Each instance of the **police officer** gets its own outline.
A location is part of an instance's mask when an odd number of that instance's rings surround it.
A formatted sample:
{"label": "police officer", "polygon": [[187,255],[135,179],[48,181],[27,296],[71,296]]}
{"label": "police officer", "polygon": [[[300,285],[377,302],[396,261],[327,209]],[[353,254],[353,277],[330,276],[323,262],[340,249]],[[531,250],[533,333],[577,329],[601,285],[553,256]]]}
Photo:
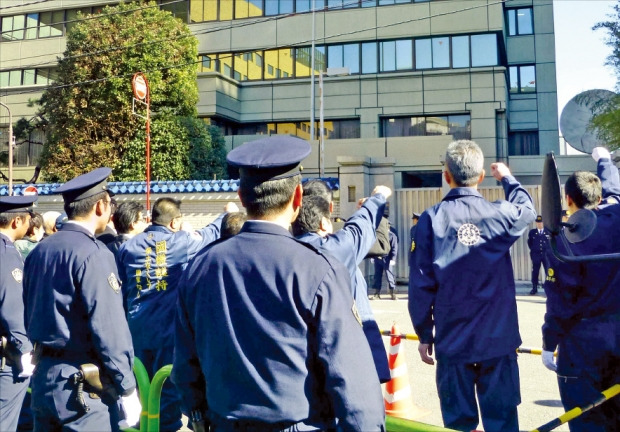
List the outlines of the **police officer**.
{"label": "police officer", "polygon": [[[377,186],[373,191],[371,197],[360,201],[361,206],[344,224],[342,228],[334,233],[330,218],[332,209],[331,192],[325,183],[318,180],[313,180],[304,184],[304,199],[300,214],[293,224],[293,232],[297,239],[310,244],[322,252],[336,258],[347,267],[351,280],[352,294],[361,317],[363,328],[371,350],[380,382],[386,382],[391,379],[384,344],[367,296],[367,285],[359,266],[375,241],[375,230],[378,226],[384,212],[386,201],[391,195],[391,190],[385,186]],[[324,183],[321,188],[316,182]]]}
{"label": "police officer", "polygon": [[412,216],[412,225],[410,229],[410,239],[409,258],[409,266],[411,267],[413,263],[413,259],[414,255],[413,253],[415,249],[415,235],[417,228],[417,224],[419,220],[420,216],[421,215],[413,211]]}
{"label": "police officer", "polygon": [[538,293],[539,276],[541,265],[543,266],[545,275],[547,272],[548,267],[547,256],[547,251],[549,247],[549,242],[550,234],[548,230],[544,228],[542,216],[538,215],[535,221],[536,223],[536,228],[529,230],[527,243],[530,250],[530,257],[532,261],[532,272],[531,274],[532,288],[529,295],[534,295]]}
{"label": "police officer", "polygon": [[[57,233],[44,240],[29,254],[25,264],[24,287],[28,336],[35,345],[36,369],[31,382],[35,430],[115,430],[137,423],[141,411],[133,370],[133,351],[131,337],[124,315],[121,290],[113,254],[94,236],[104,230],[111,213],[110,196],[106,180],[111,172],[111,168],[100,168],[77,177],[54,190],[63,195],[64,207],[68,220]],[[84,382],[84,391],[80,393],[78,385],[82,378],[79,370],[88,364],[96,365],[103,390],[99,390]],[[119,412],[119,398],[124,420]]]}
{"label": "police officer", "polygon": [[[587,406],[599,397],[601,392],[618,383],[620,375],[620,280],[619,262],[601,260],[578,263],[562,262],[549,252],[550,266],[548,270],[546,312],[542,329],[543,337],[542,361],[547,368],[557,373],[558,385],[563,405],[566,410]],[[607,205],[597,208],[603,195],[601,181],[593,173],[581,171],[572,174],[567,180],[565,186],[566,200],[571,214],[586,210],[593,210],[596,217],[596,227],[588,238],[571,244],[566,239],[557,241],[558,251],[564,255],[579,256],[597,254],[620,253],[620,205]],[[620,400],[616,397],[582,414],[569,422],[571,432],[620,431]],[[554,357],[555,349],[558,348],[557,365]]]}
{"label": "police officer", "polygon": [[309,142],[294,137],[276,136],[244,144],[228,153],[228,163],[240,169],[239,197],[249,216],[240,233],[224,241],[214,243],[202,251],[190,262],[180,285],[172,378],[182,395],[185,408],[192,411],[195,420],[207,415],[214,431],[324,430],[337,425],[341,430],[384,431],[384,411],[381,390],[350,289],[350,275],[340,262],[293,238],[289,231],[290,224],[296,217],[302,203],[299,162],[311,153]]}
{"label": "police officer", "polygon": [[0,198],[0,268],[0,337],[2,341],[0,348],[0,431],[16,431],[19,416],[29,383],[29,379],[34,367],[31,362],[32,345],[26,335],[24,319],[24,307],[22,293],[23,267],[23,260],[20,253],[14,246],[14,242],[24,237],[30,227],[31,207],[37,196],[10,196]]}
{"label": "police officer", "polygon": [[423,362],[433,365],[433,344],[437,363],[437,384],[443,420],[446,427],[466,431],[476,429],[479,421],[478,400],[485,432],[514,432],[519,431],[517,409],[520,399],[519,378],[515,350],[521,343],[518,326],[514,277],[509,249],[536,217],[531,197],[502,163],[491,163],[492,176],[504,187],[506,201],[488,202],[476,189],[484,177],[484,155],[475,142],[462,140],[450,143],[446,152],[444,177],[451,189],[441,202],[421,213],[415,238],[414,264],[410,270],[409,291],[409,310],[415,330],[420,339],[419,353]]}
{"label": "police officer", "polygon": [[383,257],[374,259],[374,282],[373,286],[375,292],[372,298],[376,299],[380,299],[380,293],[382,285],[383,274],[385,273],[388,285],[388,289],[392,300],[397,300],[395,292],[396,285],[394,271],[398,249],[398,237],[395,228],[390,225],[389,230],[389,236],[390,248],[388,254]]}
{"label": "police officer", "polygon": [[[160,368],[173,362],[172,353],[174,346],[174,321],[176,300],[179,280],[188,260],[204,247],[219,237],[223,214],[219,216],[214,222],[195,232],[189,232],[182,229],[183,217],[181,210],[181,201],[171,197],[162,197],[155,202],[152,209],[152,225],[130,239],[120,246],[116,256],[128,313],[128,320],[136,356],[142,361],[151,379]],[[172,383],[166,382],[162,390],[161,405],[161,431],[175,431],[182,427],[180,401]]]}

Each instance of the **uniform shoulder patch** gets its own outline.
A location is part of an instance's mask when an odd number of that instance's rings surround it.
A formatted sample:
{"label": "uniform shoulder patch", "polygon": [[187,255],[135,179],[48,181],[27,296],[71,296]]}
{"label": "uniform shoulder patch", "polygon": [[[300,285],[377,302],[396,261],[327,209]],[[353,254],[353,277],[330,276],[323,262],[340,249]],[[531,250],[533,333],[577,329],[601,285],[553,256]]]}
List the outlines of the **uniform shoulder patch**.
{"label": "uniform shoulder patch", "polygon": [[21,269],[17,268],[15,268],[11,273],[13,277],[17,283],[22,283],[23,279],[23,272]]}
{"label": "uniform shoulder patch", "polygon": [[357,308],[355,301],[353,301],[352,310],[354,316],[358,323],[362,326],[362,321]]}
{"label": "uniform shoulder patch", "polygon": [[108,278],[108,282],[112,289],[117,293],[119,293],[121,289],[121,286],[119,281],[114,273],[111,273],[109,277]]}
{"label": "uniform shoulder patch", "polygon": [[479,228],[474,225],[475,224],[467,223],[462,225],[458,230],[457,234],[459,242],[466,246],[471,246],[475,245],[479,241],[481,237]]}

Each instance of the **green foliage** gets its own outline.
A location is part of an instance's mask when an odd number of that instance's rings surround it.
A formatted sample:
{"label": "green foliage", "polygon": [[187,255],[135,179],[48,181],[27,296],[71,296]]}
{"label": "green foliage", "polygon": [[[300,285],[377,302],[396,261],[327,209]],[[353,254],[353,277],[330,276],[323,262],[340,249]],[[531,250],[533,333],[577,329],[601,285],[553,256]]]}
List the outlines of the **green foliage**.
{"label": "green foliage", "polygon": [[219,129],[214,126],[209,126],[199,119],[185,118],[183,122],[188,132],[189,140],[190,178],[196,180],[201,180],[218,178],[221,179],[227,177],[226,156],[226,152],[224,139]]}
{"label": "green foliage", "polygon": [[[594,115],[590,125],[590,129],[598,129],[598,135],[606,144],[610,151],[620,148],[620,96],[616,96],[599,114]],[[606,44],[612,49],[612,53],[607,57],[606,65],[613,67],[618,78],[620,79],[620,0],[613,6],[614,12],[608,16],[609,20],[597,23],[592,29],[597,30],[602,29],[607,31],[607,37]]]}
{"label": "green foliage", "polygon": [[149,82],[152,117],[152,178],[180,179],[189,176],[188,158],[182,155],[183,146],[179,141],[184,135],[181,124],[175,116],[195,116],[198,97],[196,74],[197,42],[186,25],[152,3],[122,3],[115,7],[107,7],[94,19],[80,21],[68,34],[66,51],[59,63],[58,80],[42,95],[40,112],[49,122],[49,134],[40,163],[48,181],[64,181],[100,166],[113,167],[115,180],[144,179],[144,154],[144,119],[132,115],[132,97],[131,79],[134,73],[142,70]]}

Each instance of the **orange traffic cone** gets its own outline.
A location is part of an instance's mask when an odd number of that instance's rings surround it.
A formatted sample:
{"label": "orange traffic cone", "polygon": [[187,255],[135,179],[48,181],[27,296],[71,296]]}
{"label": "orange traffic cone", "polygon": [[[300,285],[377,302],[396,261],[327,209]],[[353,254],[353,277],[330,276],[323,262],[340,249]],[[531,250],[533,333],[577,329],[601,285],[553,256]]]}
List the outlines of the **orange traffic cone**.
{"label": "orange traffic cone", "polygon": [[[389,355],[389,364],[391,379],[385,386],[384,401],[386,414],[392,416],[412,420],[418,419],[430,413],[428,410],[418,407],[413,403],[405,358],[404,354],[399,356],[401,339],[397,337],[391,337]],[[395,335],[400,333],[397,326],[394,322],[391,330],[391,334]]]}

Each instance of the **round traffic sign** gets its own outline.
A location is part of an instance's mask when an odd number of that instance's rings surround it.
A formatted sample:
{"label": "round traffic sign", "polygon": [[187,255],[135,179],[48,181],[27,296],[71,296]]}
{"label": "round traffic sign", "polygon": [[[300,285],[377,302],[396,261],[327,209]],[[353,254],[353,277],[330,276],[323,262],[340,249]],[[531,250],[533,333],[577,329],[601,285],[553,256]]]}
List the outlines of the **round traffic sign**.
{"label": "round traffic sign", "polygon": [[23,189],[22,194],[25,196],[34,195],[38,195],[38,191],[36,187],[31,185]]}
{"label": "round traffic sign", "polygon": [[142,100],[146,98],[148,90],[147,84],[144,76],[140,74],[136,74],[133,78],[132,83],[134,95],[137,99]]}

